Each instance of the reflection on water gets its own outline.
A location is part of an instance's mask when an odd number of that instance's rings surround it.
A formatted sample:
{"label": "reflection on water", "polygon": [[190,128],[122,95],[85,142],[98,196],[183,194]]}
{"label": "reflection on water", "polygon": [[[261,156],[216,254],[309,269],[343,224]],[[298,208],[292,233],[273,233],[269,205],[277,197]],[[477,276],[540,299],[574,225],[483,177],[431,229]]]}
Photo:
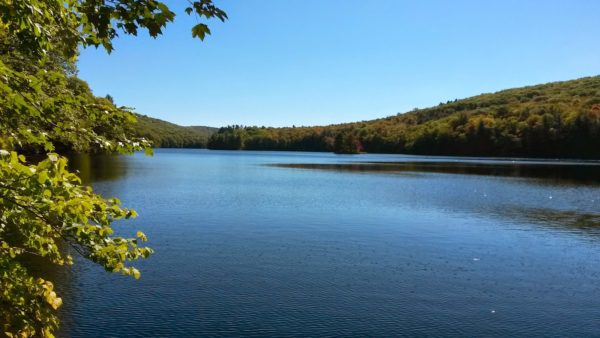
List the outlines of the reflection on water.
{"label": "reflection on water", "polygon": [[101,154],[74,154],[69,156],[69,166],[74,170],[76,170],[83,183],[88,184],[95,182],[107,180],[116,180],[126,175],[127,166],[124,163],[124,156]]}
{"label": "reflection on water", "polygon": [[[495,176],[527,179],[529,183],[544,184],[552,186],[572,187],[583,186],[600,186],[600,163],[591,161],[573,162],[560,162],[533,160],[529,161],[524,160],[516,161],[479,159],[451,160],[441,161],[429,157],[411,161],[390,162],[382,161],[365,162],[357,161],[341,163],[271,163],[266,165],[281,168],[316,170],[326,170],[344,172],[371,173],[399,173],[420,174],[429,173]],[[558,210],[539,206],[527,207],[520,205],[497,204],[495,208],[482,207],[480,202],[464,199],[464,205],[453,207],[476,213],[483,213],[490,217],[498,217],[504,219],[520,220],[549,227],[563,227],[572,231],[576,230],[589,235],[600,236],[600,213],[587,213],[580,210]],[[438,199],[430,199],[431,203],[436,204]],[[593,199],[588,202],[595,203]]]}
{"label": "reflection on water", "polygon": [[402,162],[364,162],[342,163],[290,163],[270,164],[278,167],[302,169],[312,169],[346,171],[363,172],[386,172],[391,173],[396,172],[400,173],[405,172],[419,173],[426,172],[456,174],[502,176],[532,178],[552,184],[561,183],[588,184],[600,185],[600,163],[552,163],[536,162],[532,163],[524,162],[484,162],[480,163],[474,162],[445,162],[423,161],[416,162],[404,161]]}
{"label": "reflection on water", "polygon": [[568,231],[570,233],[578,233],[590,238],[600,239],[600,213],[590,213],[573,210],[564,211],[562,210],[555,210],[547,208],[525,208],[513,206],[509,208],[503,207],[498,210],[498,214],[501,214],[503,218],[508,219],[520,220],[540,226],[556,230]]}
{"label": "reflection on water", "polygon": [[337,156],[332,154],[179,150],[157,150],[154,157],[134,156],[78,159],[72,162],[101,194],[115,196],[140,213],[138,220],[117,226],[117,231],[144,230],[157,254],[139,264],[143,278],[137,281],[109,274],[92,265],[78,261],[65,294],[64,324],[59,336],[92,337],[111,335],[141,337],[262,336],[597,336],[600,313],[600,192],[597,163],[507,161],[384,155]]}

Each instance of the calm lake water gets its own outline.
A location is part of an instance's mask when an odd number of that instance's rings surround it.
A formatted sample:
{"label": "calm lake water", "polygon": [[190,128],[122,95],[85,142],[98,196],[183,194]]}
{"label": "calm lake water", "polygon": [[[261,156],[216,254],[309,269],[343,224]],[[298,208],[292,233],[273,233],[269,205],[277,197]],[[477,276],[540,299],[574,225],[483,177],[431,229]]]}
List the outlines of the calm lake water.
{"label": "calm lake water", "polygon": [[104,197],[118,196],[126,206],[137,209],[140,218],[116,224],[119,234],[130,234],[139,229],[145,231],[156,254],[137,265],[143,273],[139,281],[105,272],[97,266],[80,261],[69,271],[54,275],[65,302],[61,312],[63,326],[58,336],[97,337],[297,336],[600,336],[600,162],[522,161],[386,155],[337,155],[325,153],[247,152],[190,150],[157,150],[154,156],[80,157],[71,161]]}

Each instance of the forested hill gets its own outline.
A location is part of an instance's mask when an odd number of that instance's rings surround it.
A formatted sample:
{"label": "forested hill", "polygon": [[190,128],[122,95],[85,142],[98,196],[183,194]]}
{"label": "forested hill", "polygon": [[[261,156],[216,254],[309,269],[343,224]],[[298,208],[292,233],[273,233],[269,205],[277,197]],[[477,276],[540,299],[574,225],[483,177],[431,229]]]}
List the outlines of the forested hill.
{"label": "forested hill", "polygon": [[213,133],[217,131],[217,128],[201,126],[192,126],[186,127],[143,115],[136,115],[138,121],[134,125],[135,132],[137,136],[146,138],[152,141],[154,147],[169,148],[205,148],[209,138]]}
{"label": "forested hill", "polygon": [[505,90],[490,94],[484,94],[465,99],[446,102],[430,108],[417,110],[381,119],[320,127],[274,128],[233,126],[222,128],[210,137],[208,144],[209,149],[285,150],[302,151],[334,151],[340,153],[370,152],[377,153],[397,153],[435,155],[551,157],[587,158],[600,159],[600,75],[573,80]]}

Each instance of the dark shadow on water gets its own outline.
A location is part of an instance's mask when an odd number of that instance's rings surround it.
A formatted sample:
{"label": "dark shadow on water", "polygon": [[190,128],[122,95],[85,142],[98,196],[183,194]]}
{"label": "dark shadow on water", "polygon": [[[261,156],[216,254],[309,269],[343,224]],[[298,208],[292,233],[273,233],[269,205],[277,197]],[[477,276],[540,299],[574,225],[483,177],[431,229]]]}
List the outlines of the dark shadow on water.
{"label": "dark shadow on water", "polygon": [[[273,167],[311,170],[327,170],[341,172],[394,174],[413,175],[429,173],[459,175],[476,175],[506,177],[523,179],[526,184],[538,184],[565,187],[600,187],[600,165],[585,163],[581,164],[573,163],[529,163],[525,162],[511,163],[436,162],[416,161],[414,162],[384,162],[332,163],[272,164]],[[600,239],[600,209],[597,213],[590,210],[571,210],[511,205],[500,203],[491,209],[478,204],[457,204],[452,207],[464,206],[459,210],[491,217],[495,217],[507,220],[514,224],[530,224],[551,230],[581,235],[594,240]]]}
{"label": "dark shadow on water", "polygon": [[283,168],[304,169],[329,170],[344,172],[393,173],[434,173],[514,177],[535,179],[540,182],[552,184],[600,185],[600,164],[590,164],[530,163],[523,162],[513,163],[496,163],[430,162],[360,162],[358,163],[335,163],[327,164],[305,163],[296,163],[272,164],[271,166]]}
{"label": "dark shadow on water", "polygon": [[593,213],[570,210],[558,210],[547,208],[536,208],[516,207],[503,207],[495,211],[495,214],[502,215],[502,218],[509,219],[515,222],[521,222],[538,226],[550,230],[556,230],[569,233],[581,235],[591,239],[600,239],[600,213]]}
{"label": "dark shadow on water", "polygon": [[127,174],[127,168],[125,156],[104,154],[75,154],[69,156],[69,166],[71,170],[76,170],[83,184],[89,184],[93,182],[104,181],[110,181],[119,179]]}

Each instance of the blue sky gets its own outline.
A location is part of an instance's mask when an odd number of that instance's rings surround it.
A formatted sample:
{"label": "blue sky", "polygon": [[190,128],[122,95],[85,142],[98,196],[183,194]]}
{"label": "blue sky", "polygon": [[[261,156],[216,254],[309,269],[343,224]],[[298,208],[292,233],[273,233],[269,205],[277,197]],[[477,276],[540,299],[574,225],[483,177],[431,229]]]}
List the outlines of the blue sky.
{"label": "blue sky", "polygon": [[138,112],[183,125],[222,126],[232,124],[278,126],[320,125],[373,119],[474,95],[514,87],[600,74],[600,1],[590,0],[449,1],[353,0],[246,0],[216,1],[231,17],[226,23],[210,22],[213,34],[203,42],[191,38],[190,30],[197,20],[184,14],[185,0],[172,0],[167,2],[178,15],[175,22],[156,40],[142,35],[136,38],[122,36],[115,43],[116,50],[109,56],[101,49],[87,48],[79,59],[80,77],[88,81],[97,95],[111,94],[119,105],[135,107]]}

